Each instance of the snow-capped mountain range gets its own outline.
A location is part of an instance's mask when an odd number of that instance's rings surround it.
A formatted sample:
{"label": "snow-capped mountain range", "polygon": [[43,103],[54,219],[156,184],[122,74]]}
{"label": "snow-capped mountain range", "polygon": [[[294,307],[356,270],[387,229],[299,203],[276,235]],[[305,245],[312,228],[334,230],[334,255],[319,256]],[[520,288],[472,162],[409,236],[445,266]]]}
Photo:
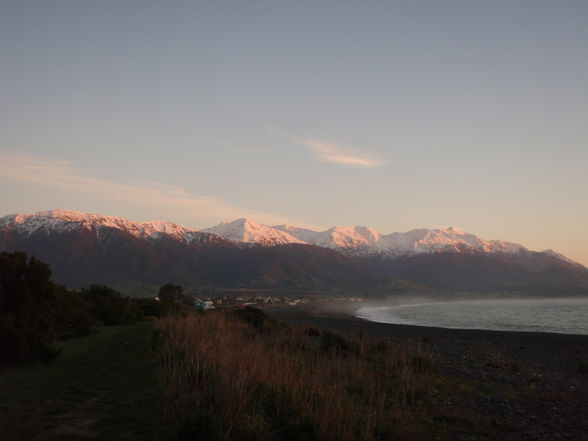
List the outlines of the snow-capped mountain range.
{"label": "snow-capped mountain range", "polygon": [[83,229],[95,231],[98,236],[102,230],[111,228],[125,232],[140,239],[153,240],[166,236],[170,237],[188,244],[197,243],[202,240],[215,236],[191,228],[183,227],[173,223],[161,221],[153,221],[144,223],[136,222],[120,217],[106,216],[59,209],[26,214],[14,214],[0,218],[0,229],[9,228],[27,237],[35,233],[42,233],[49,234],[53,232],[64,233],[74,232]]}
{"label": "snow-capped mountain range", "polygon": [[309,244],[329,248],[348,253],[376,253],[397,256],[409,254],[444,252],[516,253],[530,251],[521,245],[499,240],[486,240],[478,236],[462,232],[452,227],[444,229],[417,229],[402,233],[397,232],[384,235],[371,228],[363,226],[346,227],[340,226],[332,227],[324,231],[315,231],[288,225],[266,226],[252,220],[242,218],[229,223],[223,223],[203,231],[219,235],[225,239],[236,242],[255,243],[266,245],[274,245],[292,243],[298,243]]}
{"label": "snow-capped mountain range", "polygon": [[[250,219],[243,218],[202,230],[184,227],[169,222],[153,221],[144,223],[136,222],[123,218],[63,210],[51,210],[34,213],[9,215],[0,219],[0,229],[9,228],[25,236],[40,232],[46,233],[57,232],[65,233],[85,229],[92,230],[99,234],[101,230],[112,228],[123,231],[135,237],[148,240],[155,240],[165,236],[189,244],[195,244],[203,240],[218,240],[219,237],[230,242],[268,246],[288,244],[309,244],[332,249],[349,254],[381,254],[393,256],[413,255],[423,253],[450,252],[460,253],[469,252],[509,254],[531,252],[526,248],[519,244],[498,240],[487,240],[475,235],[463,232],[454,228],[436,229],[416,229],[402,233],[382,234],[368,227],[361,226],[349,227],[336,226],[323,231],[315,231],[290,225],[267,226]],[[553,256],[566,261],[570,261],[564,255],[548,250]]]}
{"label": "snow-capped mountain range", "polygon": [[350,290],[354,292],[374,291],[387,293],[391,290],[432,289],[471,291],[515,291],[539,293],[588,293],[588,269],[554,251],[534,252],[518,244],[496,240],[489,240],[451,228],[413,230],[403,233],[382,234],[367,227],[333,227],[321,232],[289,225],[267,226],[249,219],[240,219],[203,230],[198,230],[163,221],[137,222],[122,218],[62,210],[52,210],[36,213],[11,215],[0,218],[0,252],[22,251],[49,264],[58,283],[79,287],[94,283],[122,284],[135,283],[163,284],[172,281],[190,286],[242,287],[299,290]]}

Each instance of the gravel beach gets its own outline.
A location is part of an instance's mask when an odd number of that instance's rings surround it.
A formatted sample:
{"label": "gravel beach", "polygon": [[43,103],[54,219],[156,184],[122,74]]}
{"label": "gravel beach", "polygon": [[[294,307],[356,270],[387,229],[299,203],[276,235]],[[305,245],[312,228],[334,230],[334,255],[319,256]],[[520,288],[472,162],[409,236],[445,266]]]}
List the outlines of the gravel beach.
{"label": "gravel beach", "polygon": [[551,441],[555,440],[588,441],[588,336],[541,333],[451,329],[375,323],[359,319],[353,315],[359,304],[325,303],[267,308],[266,313],[274,318],[296,325],[327,329],[338,333],[383,338],[400,345],[417,345],[431,357],[441,375],[455,383],[455,393],[437,397],[438,404],[448,411],[460,412],[465,408],[492,421],[492,432],[484,435],[459,434],[457,439],[469,440],[484,439],[502,441]]}

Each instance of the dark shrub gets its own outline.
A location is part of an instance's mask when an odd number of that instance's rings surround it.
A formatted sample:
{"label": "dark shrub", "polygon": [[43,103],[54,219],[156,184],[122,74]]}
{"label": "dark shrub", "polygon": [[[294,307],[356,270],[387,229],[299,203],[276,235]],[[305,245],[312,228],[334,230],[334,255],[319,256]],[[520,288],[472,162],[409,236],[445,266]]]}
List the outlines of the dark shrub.
{"label": "dark shrub", "polygon": [[104,325],[118,325],[131,324],[140,319],[142,314],[135,304],[131,303],[129,298],[123,296],[115,290],[106,286],[92,285],[87,289],[83,289],[78,295],[82,296],[89,304],[89,314]]}
{"label": "dark shrub", "polygon": [[101,324],[108,325],[130,324],[144,317],[143,310],[136,304],[109,287],[95,285],[79,292],[70,292],[65,288],[54,284],[51,280],[51,272],[49,266],[32,257],[28,258],[22,251],[13,253],[0,253],[0,365],[4,365],[25,362],[49,360],[57,356],[59,352],[53,345],[54,338],[65,338],[88,335]]}
{"label": "dark shrub", "polygon": [[158,296],[162,301],[168,301],[173,302],[182,300],[183,296],[183,287],[179,285],[167,284],[160,287],[159,291]]}
{"label": "dark shrub", "polygon": [[91,315],[89,311],[92,306],[88,299],[77,293],[70,292],[63,288],[59,288],[56,294],[56,303],[53,312],[53,324],[57,337],[63,339],[88,335],[95,331],[100,325],[99,321]]}
{"label": "dark shrub", "polygon": [[252,325],[255,329],[260,330],[268,330],[276,322],[269,317],[261,310],[257,308],[250,307],[246,307],[241,309],[237,309],[235,312],[235,316],[239,319],[244,321]]}
{"label": "dark shrub", "polygon": [[323,331],[322,334],[320,344],[321,350],[324,352],[349,353],[358,353],[358,348],[356,344],[349,341],[340,335],[334,333],[330,331]]}
{"label": "dark shrub", "polygon": [[134,305],[140,312],[142,316],[149,317],[156,317],[160,318],[164,315],[170,310],[169,305],[164,302],[158,301],[152,298],[138,298],[136,299],[132,299],[131,301]]}
{"label": "dark shrub", "polygon": [[321,335],[320,331],[317,328],[311,327],[307,328],[306,328],[304,332],[304,335],[311,337],[317,337]]}
{"label": "dark shrub", "polygon": [[48,360],[58,353],[51,345],[54,335],[51,325],[50,312],[55,300],[55,285],[50,281],[51,273],[49,266],[32,257],[28,259],[26,254],[21,252],[0,254],[0,364],[10,364],[28,361]]}

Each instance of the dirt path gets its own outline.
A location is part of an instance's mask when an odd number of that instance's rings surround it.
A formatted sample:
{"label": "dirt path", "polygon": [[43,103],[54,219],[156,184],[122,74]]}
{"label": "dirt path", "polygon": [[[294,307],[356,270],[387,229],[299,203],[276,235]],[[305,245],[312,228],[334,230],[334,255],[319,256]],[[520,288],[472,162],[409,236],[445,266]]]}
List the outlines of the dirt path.
{"label": "dirt path", "polygon": [[144,323],[140,325],[104,328],[99,334],[70,341],[65,344],[60,358],[52,364],[0,371],[0,426],[2,430],[1,438],[5,441],[21,440],[34,441],[59,440],[144,440],[157,439],[157,423],[160,406],[160,393],[153,363],[151,346],[152,324]]}

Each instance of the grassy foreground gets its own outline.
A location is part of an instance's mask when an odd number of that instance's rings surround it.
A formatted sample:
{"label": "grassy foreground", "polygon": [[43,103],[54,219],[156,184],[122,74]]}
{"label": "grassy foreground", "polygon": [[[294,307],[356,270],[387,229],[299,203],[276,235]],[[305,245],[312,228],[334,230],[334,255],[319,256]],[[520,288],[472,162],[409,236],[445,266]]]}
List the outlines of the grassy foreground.
{"label": "grassy foreground", "polygon": [[77,338],[64,343],[61,356],[50,364],[16,368],[0,371],[0,426],[2,430],[1,438],[5,441],[20,440],[73,440],[82,439],[115,440],[146,440],[159,439],[158,426],[159,416],[161,412],[159,383],[154,366],[152,346],[153,323],[142,323],[137,325],[105,327],[99,333],[87,337]]}
{"label": "grassy foreground", "polygon": [[[87,440],[316,441],[413,441],[552,440],[550,433],[581,433],[580,437],[565,438],[584,441],[583,432],[574,431],[584,408],[581,400],[575,399],[568,410],[579,410],[568,415],[564,426],[537,428],[536,413],[546,420],[556,407],[563,409],[568,399],[562,401],[537,389],[535,381],[528,387],[518,383],[523,372],[497,359],[488,366],[488,350],[483,349],[484,363],[465,377],[450,367],[466,363],[460,352],[446,370],[440,370],[439,360],[422,339],[410,342],[365,335],[348,325],[338,335],[331,331],[281,323],[252,308],[234,311],[181,312],[152,323],[106,327],[97,334],[67,341],[59,358],[48,364],[0,370],[0,440],[5,441]],[[584,384],[574,377],[568,388]],[[524,430],[533,429],[533,437],[525,437]]]}
{"label": "grassy foreground", "polygon": [[162,319],[157,326],[157,340],[153,339],[154,323],[105,327],[99,333],[65,342],[61,356],[51,363],[0,370],[0,425],[2,441],[88,440],[170,440],[199,439],[203,441],[226,440],[302,441],[319,440],[409,440],[430,439],[431,432],[420,426],[418,414],[426,404],[432,366],[428,357],[417,348],[393,348],[381,341],[347,339],[329,332],[316,329],[296,329],[273,320],[256,310],[241,310],[234,313],[182,314]]}
{"label": "grassy foreground", "polygon": [[253,441],[319,441],[434,440],[441,436],[434,427],[424,427],[422,413],[427,412],[434,369],[430,358],[417,347],[390,347],[385,341],[366,339],[349,339],[331,332],[314,329],[297,329],[272,320],[256,309],[245,309],[230,313],[216,312],[173,317],[162,319],[159,326],[159,365],[165,384],[165,423],[178,439]]}

